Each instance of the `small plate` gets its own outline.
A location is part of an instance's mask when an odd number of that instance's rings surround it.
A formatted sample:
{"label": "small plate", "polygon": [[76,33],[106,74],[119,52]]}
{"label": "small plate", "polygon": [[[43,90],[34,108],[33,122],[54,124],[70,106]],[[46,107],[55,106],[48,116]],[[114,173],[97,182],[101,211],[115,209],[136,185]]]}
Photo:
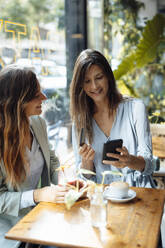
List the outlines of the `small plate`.
{"label": "small plate", "polygon": [[136,196],[136,192],[130,189],[129,189],[128,193],[128,197],[126,198],[116,198],[109,196],[104,193],[104,198],[108,200],[111,200],[112,202],[121,203],[127,202],[135,198]]}

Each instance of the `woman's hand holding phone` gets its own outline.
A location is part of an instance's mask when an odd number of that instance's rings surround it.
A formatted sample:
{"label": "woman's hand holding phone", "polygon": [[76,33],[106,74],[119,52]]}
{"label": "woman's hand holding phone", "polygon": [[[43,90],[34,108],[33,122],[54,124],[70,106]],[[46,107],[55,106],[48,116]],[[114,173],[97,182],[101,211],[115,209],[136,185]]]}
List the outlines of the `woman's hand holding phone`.
{"label": "woman's hand holding phone", "polygon": [[112,156],[111,157],[106,155],[108,154],[106,153],[119,154],[121,153],[116,150],[118,148],[122,148],[123,142],[123,140],[121,139],[115,139],[113,140],[108,140],[105,144],[104,142],[103,149],[103,153],[102,157],[103,156],[102,160],[108,160],[112,161],[117,160],[119,159]]}
{"label": "woman's hand holding phone", "polygon": [[103,160],[103,162],[104,164],[116,166],[117,168],[121,168],[128,167],[134,170],[143,171],[145,167],[145,161],[143,157],[141,156],[136,156],[129,154],[129,153],[126,147],[121,147],[123,148],[116,148],[116,152],[117,150],[120,154],[109,153],[105,154],[108,156],[106,157],[112,157],[118,159],[115,161]]}
{"label": "woman's hand holding phone", "polygon": [[111,157],[118,160],[113,161],[107,160],[103,160],[103,162],[104,164],[116,166],[118,168],[123,168],[130,165],[132,160],[131,161],[131,156],[128,151],[126,147],[122,147],[120,148],[116,148],[116,151],[120,153],[119,154],[111,153],[106,153],[107,158],[108,157]]}

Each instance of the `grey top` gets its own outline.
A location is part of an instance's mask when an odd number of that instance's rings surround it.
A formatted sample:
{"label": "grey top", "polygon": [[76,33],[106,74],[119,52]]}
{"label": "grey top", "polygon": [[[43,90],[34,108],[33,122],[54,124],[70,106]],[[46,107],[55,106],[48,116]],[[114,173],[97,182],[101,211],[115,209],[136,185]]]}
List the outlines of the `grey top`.
{"label": "grey top", "polygon": [[[117,109],[116,116],[108,138],[99,127],[93,118],[93,141],[91,145],[95,152],[94,164],[96,175],[91,178],[93,180],[98,183],[101,183],[102,179],[102,172],[106,170],[119,171],[123,173],[123,177],[115,175],[115,176],[110,174],[106,175],[104,183],[107,184],[111,183],[113,181],[122,180],[128,182],[130,186],[145,187],[154,187],[155,185],[152,178],[152,173],[154,169],[152,162],[152,145],[150,131],[149,123],[147,115],[145,106],[142,101],[143,100],[132,98],[125,98],[119,105]],[[143,156],[145,160],[145,168],[143,172],[136,171],[131,169],[127,167],[120,169],[110,165],[104,165],[102,162],[102,156],[103,144],[108,140],[112,140],[115,139],[123,139],[123,144],[128,150],[131,155],[139,156]],[[75,126],[73,125],[72,131],[73,149],[75,154],[76,160],[76,168],[79,169],[81,162],[81,158],[78,152],[78,144],[76,136]]]}

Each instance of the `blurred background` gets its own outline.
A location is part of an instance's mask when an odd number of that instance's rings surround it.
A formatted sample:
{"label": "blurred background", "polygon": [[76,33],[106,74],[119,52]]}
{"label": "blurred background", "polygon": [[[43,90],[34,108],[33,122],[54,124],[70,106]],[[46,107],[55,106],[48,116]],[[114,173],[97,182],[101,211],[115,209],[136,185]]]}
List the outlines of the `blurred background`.
{"label": "blurred background", "polygon": [[101,51],[107,58],[114,72],[120,91],[124,94],[136,97],[142,98],[147,106],[149,117],[151,123],[160,125],[165,123],[165,11],[165,0],[56,0],[8,0],[4,1],[0,0],[0,69],[11,63],[15,63],[19,65],[32,68],[36,72],[44,92],[48,98],[43,105],[43,111],[42,116],[46,121],[50,143],[55,150],[62,163],[72,151],[71,126],[69,111],[69,97],[68,93],[75,61],[80,52],[84,49],[91,48]]}

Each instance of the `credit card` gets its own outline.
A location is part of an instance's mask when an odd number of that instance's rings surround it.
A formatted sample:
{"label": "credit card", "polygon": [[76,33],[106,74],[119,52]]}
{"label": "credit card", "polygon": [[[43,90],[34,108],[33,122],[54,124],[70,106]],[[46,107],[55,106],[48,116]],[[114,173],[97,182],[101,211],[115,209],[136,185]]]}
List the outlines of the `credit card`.
{"label": "credit card", "polygon": [[82,146],[85,144],[85,132],[84,128],[82,128],[80,134],[80,140],[79,145]]}

